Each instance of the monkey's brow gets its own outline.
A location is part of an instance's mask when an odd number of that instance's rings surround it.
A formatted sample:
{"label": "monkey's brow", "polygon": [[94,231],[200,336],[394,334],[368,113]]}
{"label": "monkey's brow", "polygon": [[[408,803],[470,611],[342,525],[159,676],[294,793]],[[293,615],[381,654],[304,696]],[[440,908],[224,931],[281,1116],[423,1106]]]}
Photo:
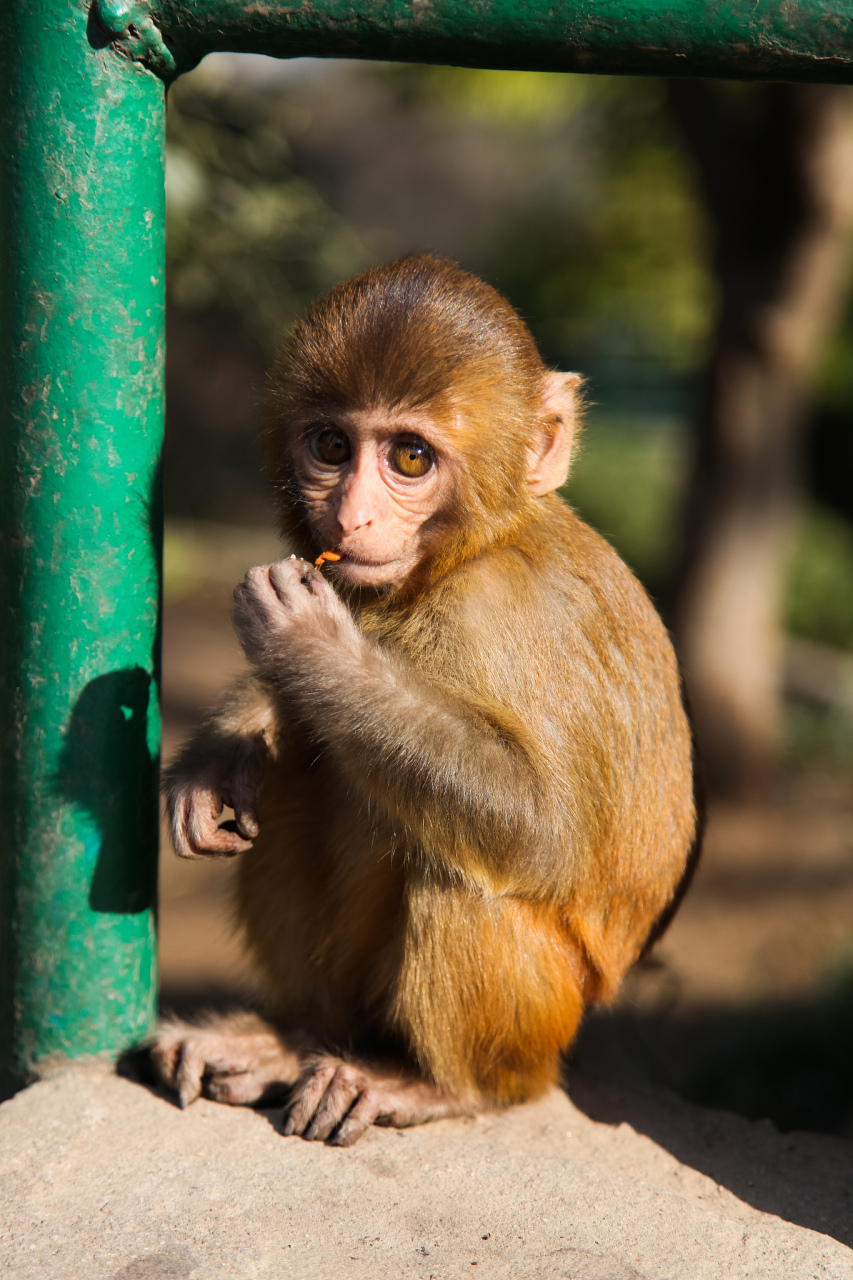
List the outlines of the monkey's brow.
{"label": "monkey's brow", "polygon": [[294,425],[292,440],[306,442],[320,431],[329,430],[337,430],[345,433],[345,429],[332,417],[324,414],[313,416],[305,421]]}
{"label": "monkey's brow", "polygon": [[313,415],[300,424],[297,429],[303,432],[310,432],[319,428],[336,427],[340,425],[332,415],[325,412],[321,412]]}

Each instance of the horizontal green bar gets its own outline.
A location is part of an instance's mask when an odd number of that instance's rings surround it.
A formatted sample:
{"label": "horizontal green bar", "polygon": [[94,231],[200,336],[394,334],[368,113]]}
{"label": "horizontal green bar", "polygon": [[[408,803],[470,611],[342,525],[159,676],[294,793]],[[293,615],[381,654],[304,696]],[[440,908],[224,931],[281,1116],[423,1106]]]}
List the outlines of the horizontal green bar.
{"label": "horizontal green bar", "polygon": [[707,75],[733,78],[846,82],[853,77],[853,1],[824,0],[670,0],[669,4],[635,0],[525,0],[359,0],[304,0],[300,4],[274,0],[98,0],[101,21],[124,51],[167,77],[189,68],[203,55],[214,50],[261,52],[287,58],[306,55],[424,62],[511,69],[668,75]]}

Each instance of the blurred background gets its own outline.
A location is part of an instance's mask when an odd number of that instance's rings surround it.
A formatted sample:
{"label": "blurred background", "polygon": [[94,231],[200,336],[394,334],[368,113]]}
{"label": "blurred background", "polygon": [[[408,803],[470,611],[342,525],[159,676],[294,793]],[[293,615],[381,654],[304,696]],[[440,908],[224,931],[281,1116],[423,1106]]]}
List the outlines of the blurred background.
{"label": "blurred background", "polygon": [[[168,326],[164,671],[166,758],[242,663],[229,626],[230,592],[248,566],[279,556],[257,440],[266,368],[285,330],[317,294],[369,264],[427,248],[453,257],[506,293],[528,321],[549,365],[585,374],[592,405],[565,498],[613,543],[649,589],[675,636],[686,675],[709,797],[710,823],[704,863],[672,930],[631,978],[618,1008],[589,1018],[574,1053],[577,1066],[625,1082],[665,1085],[698,1102],[770,1119],[783,1129],[808,1128],[853,1135],[853,354],[853,100],[848,88],[644,80],[212,55],[170,90],[168,149]],[[232,864],[180,864],[165,837],[162,864],[163,1006],[181,1011],[253,998],[254,975],[228,920]]]}

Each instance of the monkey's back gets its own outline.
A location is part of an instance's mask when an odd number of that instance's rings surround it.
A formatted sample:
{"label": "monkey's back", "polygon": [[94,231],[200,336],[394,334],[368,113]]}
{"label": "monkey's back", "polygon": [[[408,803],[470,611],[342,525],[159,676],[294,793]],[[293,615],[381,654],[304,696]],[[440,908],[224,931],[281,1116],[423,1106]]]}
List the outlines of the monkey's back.
{"label": "monkey's back", "polygon": [[697,828],[692,736],[683,700],[680,674],[668,632],[644,589],[610,545],[554,497],[554,523],[559,529],[564,581],[571,614],[567,731],[571,736],[592,728],[596,744],[591,753],[573,752],[574,786],[584,788],[584,759],[600,757],[605,762],[597,780],[601,790],[589,796],[598,813],[597,835],[570,897],[567,914],[573,933],[583,942],[601,976],[600,998],[610,999],[678,889],[693,848]]}
{"label": "monkey's back", "polygon": [[535,515],[507,542],[433,587],[423,614],[416,603],[395,625],[379,619],[377,633],[404,651],[419,671],[440,684],[468,693],[493,723],[513,725],[561,833],[561,840],[519,848],[514,875],[502,878],[503,891],[553,903],[575,940],[588,955],[597,974],[597,995],[611,997],[676,891],[690,853],[696,827],[691,734],[683,703],[679,672],[669,636],[645,590],[610,545],[555,496],[538,501]]}

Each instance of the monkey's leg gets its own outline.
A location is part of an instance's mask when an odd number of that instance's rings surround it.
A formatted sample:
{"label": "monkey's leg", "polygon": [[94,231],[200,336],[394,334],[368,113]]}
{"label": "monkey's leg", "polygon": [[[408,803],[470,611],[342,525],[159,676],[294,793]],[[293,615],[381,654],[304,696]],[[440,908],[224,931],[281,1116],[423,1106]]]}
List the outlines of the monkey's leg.
{"label": "monkey's leg", "polygon": [[203,1093],[213,1100],[234,1105],[274,1104],[283,1100],[303,1073],[306,1057],[314,1043],[306,1033],[279,1031],[271,1024],[253,1014],[240,1013],[209,1018],[201,1025],[167,1021],[158,1029],[151,1051],[153,1064],[162,1083],[178,1094],[181,1107],[185,1108]]}
{"label": "monkey's leg", "polygon": [[406,1127],[453,1115],[471,1114],[474,1108],[441,1093],[436,1086],[417,1074],[413,1069],[357,1065],[329,1055],[319,1055],[311,1060],[285,1112],[284,1134],[300,1134],[308,1140],[328,1141],[331,1146],[352,1146],[371,1125]]}
{"label": "monkey's leg", "polygon": [[521,1102],[541,1094],[559,1080],[561,1056],[575,1035],[584,1006],[585,964],[554,906],[500,893],[489,893],[464,887],[413,880],[409,883],[407,933],[393,1022],[426,1074],[447,1094],[473,1101],[479,1107]]}

